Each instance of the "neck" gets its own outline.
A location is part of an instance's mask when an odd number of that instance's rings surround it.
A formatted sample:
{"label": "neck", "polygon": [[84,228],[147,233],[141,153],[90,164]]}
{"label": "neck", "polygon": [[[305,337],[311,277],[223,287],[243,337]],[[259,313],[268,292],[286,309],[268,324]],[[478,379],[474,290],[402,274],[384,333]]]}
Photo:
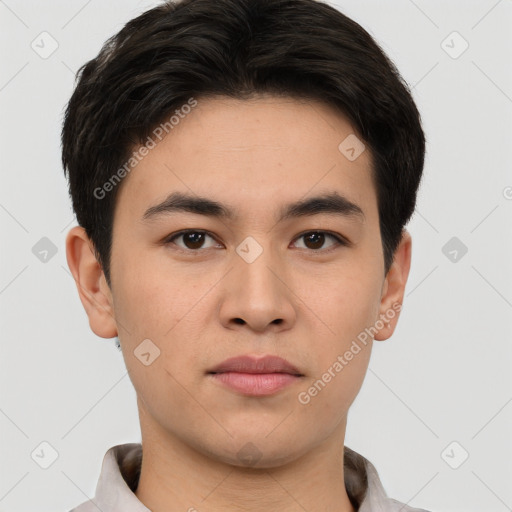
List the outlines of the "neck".
{"label": "neck", "polygon": [[257,512],[264,510],[271,512],[300,512],[316,510],[343,512],[355,512],[345,488],[343,463],[345,424],[342,430],[309,452],[286,464],[275,467],[261,468],[234,466],[196,449],[154,426],[142,425],[143,461],[136,496],[151,512],[193,512],[200,511],[219,512],[232,511]]}

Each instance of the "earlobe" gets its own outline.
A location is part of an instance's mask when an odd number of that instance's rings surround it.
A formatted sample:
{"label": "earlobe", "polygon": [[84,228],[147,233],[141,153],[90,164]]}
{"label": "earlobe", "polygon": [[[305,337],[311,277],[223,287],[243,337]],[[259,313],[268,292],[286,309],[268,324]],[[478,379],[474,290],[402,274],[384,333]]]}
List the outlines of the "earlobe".
{"label": "earlobe", "polygon": [[410,269],[412,249],[412,238],[408,231],[404,229],[400,243],[395,252],[393,262],[385,279],[379,312],[379,318],[384,325],[376,334],[374,339],[380,341],[388,339],[393,333],[396,327],[403,302],[405,288],[407,281]]}
{"label": "earlobe", "polygon": [[68,233],[66,239],[66,254],[68,265],[75,281],[81,302],[88,316],[91,329],[97,335],[103,338],[114,338],[118,333],[115,320],[111,294],[102,269],[94,253],[92,242],[87,235],[83,227],[75,226]]}

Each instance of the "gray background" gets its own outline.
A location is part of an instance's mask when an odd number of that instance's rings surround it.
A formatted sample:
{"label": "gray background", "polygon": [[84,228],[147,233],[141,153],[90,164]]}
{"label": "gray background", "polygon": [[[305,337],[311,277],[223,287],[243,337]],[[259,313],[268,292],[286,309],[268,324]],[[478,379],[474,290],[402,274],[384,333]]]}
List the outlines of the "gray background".
{"label": "gray background", "polygon": [[[413,237],[413,259],[402,315],[395,335],[388,341],[375,344],[366,381],[350,412],[346,444],[372,460],[390,497],[435,511],[512,511],[512,376],[512,278],[511,274],[512,238],[512,70],[512,1],[342,0],[331,3],[365,27],[394,61],[410,86],[422,114],[428,143],[424,182],[420,190],[417,211],[408,227]],[[141,441],[134,392],[115,342],[96,337],[91,331],[65,260],[65,233],[75,224],[60,161],[60,132],[63,108],[71,93],[77,68],[96,55],[105,39],[156,1],[44,1],[0,0],[0,160],[1,164],[0,221],[3,242],[0,258],[1,355],[0,362],[0,511],[66,511],[93,496],[104,452],[115,444]],[[58,459],[46,470],[30,456],[45,441],[58,452]],[[53,54],[44,59],[30,47],[46,30],[59,45]],[[46,236],[56,248],[41,262],[41,247],[49,246]],[[457,237],[454,247],[443,248],[452,237]],[[51,49],[51,39],[45,39],[45,49]],[[470,47],[459,56],[466,40]],[[462,243],[468,250],[462,257]]]}

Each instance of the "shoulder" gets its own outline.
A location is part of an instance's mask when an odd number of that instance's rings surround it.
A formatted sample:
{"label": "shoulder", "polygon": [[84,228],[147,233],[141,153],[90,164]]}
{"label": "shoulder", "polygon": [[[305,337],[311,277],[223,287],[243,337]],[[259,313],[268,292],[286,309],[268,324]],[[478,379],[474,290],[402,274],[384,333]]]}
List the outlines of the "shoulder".
{"label": "shoulder", "polygon": [[392,498],[388,498],[389,506],[386,510],[386,512],[431,512],[427,510],[420,508],[414,508],[407,505]]}
{"label": "shoulder", "polygon": [[97,505],[91,500],[87,500],[89,501],[85,502],[69,511],[70,512],[95,512],[99,511]]}
{"label": "shoulder", "polygon": [[138,484],[142,459],[142,445],[138,443],[128,443],[111,447],[104,456],[99,479],[97,484],[95,497],[81,504],[68,512],[76,512],[108,512],[121,508],[127,511],[148,512],[137,499],[134,492]]}
{"label": "shoulder", "polygon": [[[350,477],[345,479],[346,485],[348,482],[347,491],[353,491],[357,489],[356,495],[357,497],[356,501],[359,505],[358,512],[430,512],[424,509],[411,507],[404,503],[387,496],[377,471],[373,464],[367,459],[358,453],[345,447],[345,471],[349,470]],[[357,485],[353,483],[357,481]]]}

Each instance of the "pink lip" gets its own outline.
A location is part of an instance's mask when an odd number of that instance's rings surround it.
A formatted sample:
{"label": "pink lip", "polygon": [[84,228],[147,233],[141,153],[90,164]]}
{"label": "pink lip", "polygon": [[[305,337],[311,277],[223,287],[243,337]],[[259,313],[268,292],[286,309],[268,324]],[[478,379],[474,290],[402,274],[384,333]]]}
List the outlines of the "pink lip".
{"label": "pink lip", "polygon": [[247,355],[228,359],[208,372],[214,379],[234,390],[245,395],[254,396],[263,396],[272,394],[299,380],[303,376],[296,367],[287,361],[279,357],[273,356],[255,357]]}

